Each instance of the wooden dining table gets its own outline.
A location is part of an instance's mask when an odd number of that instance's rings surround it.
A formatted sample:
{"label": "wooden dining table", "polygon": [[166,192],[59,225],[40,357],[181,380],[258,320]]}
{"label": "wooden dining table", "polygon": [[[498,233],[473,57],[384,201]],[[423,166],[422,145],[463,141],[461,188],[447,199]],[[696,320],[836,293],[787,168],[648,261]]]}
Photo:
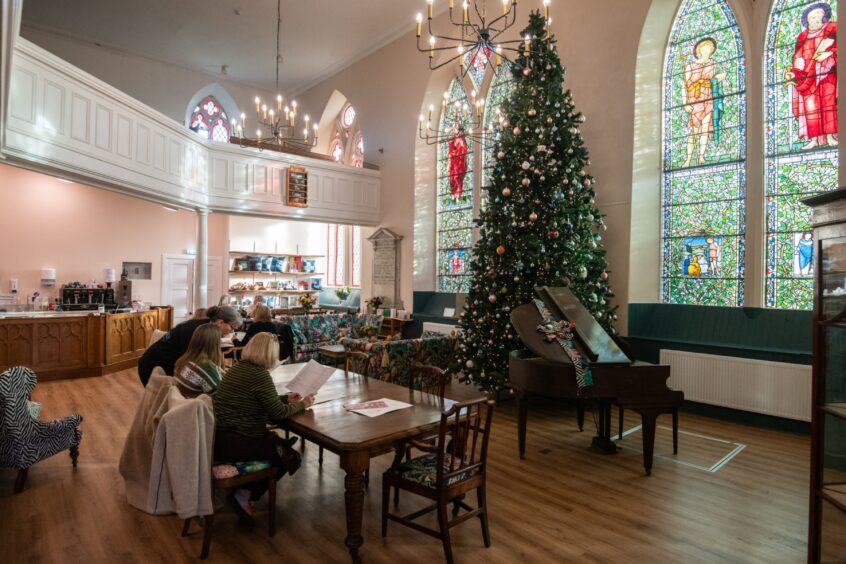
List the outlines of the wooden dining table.
{"label": "wooden dining table", "polygon": [[[364,475],[369,467],[370,458],[381,455],[405,439],[433,432],[438,427],[445,402],[436,396],[338,369],[321,388],[311,409],[284,420],[282,427],[338,455],[341,469],[345,472],[345,504],[347,531],[344,541],[355,564],[361,562],[360,549],[363,544],[362,528],[365,482]],[[377,400],[387,398],[412,404],[411,407],[400,409],[373,418],[346,410],[343,405]],[[454,382],[446,386],[445,399],[453,401],[465,401],[484,397],[484,393],[470,386]],[[285,393],[284,383],[291,380],[305,364],[282,365],[271,373],[279,393]]]}

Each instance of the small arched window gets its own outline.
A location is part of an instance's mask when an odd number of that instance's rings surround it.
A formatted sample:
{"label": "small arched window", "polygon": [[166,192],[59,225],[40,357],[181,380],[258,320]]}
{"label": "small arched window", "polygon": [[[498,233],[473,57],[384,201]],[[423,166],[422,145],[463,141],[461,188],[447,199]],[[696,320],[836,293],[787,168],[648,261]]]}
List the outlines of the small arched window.
{"label": "small arched window", "polygon": [[352,104],[346,103],[338,115],[328,152],[336,162],[347,164],[361,168],[364,164],[364,142],[356,110]]}
{"label": "small arched window", "polygon": [[229,122],[226,113],[222,108],[218,101],[212,96],[207,96],[196,106],[192,113],[189,123],[189,128],[196,133],[204,138],[224,143],[228,142],[231,134]]}

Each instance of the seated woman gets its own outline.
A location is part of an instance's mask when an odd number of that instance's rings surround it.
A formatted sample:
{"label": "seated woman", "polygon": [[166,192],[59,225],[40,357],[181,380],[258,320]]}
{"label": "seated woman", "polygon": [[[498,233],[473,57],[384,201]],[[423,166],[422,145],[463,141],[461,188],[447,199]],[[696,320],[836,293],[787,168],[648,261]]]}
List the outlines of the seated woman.
{"label": "seated woman", "polygon": [[266,306],[263,295],[256,295],[252,304],[247,311],[247,317],[251,319],[255,319],[255,310],[260,306]]}
{"label": "seated woman", "polygon": [[191,338],[186,353],[179,358],[175,365],[174,379],[177,386],[184,397],[193,398],[201,394],[214,395],[220,383],[221,377],[221,367],[223,363],[223,355],[221,348],[220,332],[216,325],[206,324],[196,329]]}
{"label": "seated woman", "polygon": [[263,304],[257,304],[253,310],[252,321],[249,325],[243,340],[233,339],[234,346],[245,346],[257,333],[266,332],[273,334],[277,334],[277,329],[272,320],[270,308]]}
{"label": "seated woman", "polygon": [[[276,448],[282,444],[266,428],[267,422],[277,422],[303,411],[313,404],[313,396],[301,397],[296,393],[281,398],[277,393],[269,371],[278,364],[279,346],[276,335],[263,332],[254,336],[243,350],[240,362],[228,370],[214,397],[214,408],[216,421],[215,446],[214,457],[218,461],[237,462],[257,460],[269,460],[276,469],[277,480],[286,472],[285,461]],[[243,520],[251,522],[253,513],[253,504],[267,491],[267,482],[260,481],[250,484],[249,489],[240,489],[228,498]]]}
{"label": "seated woman", "polygon": [[157,341],[148,347],[138,362],[138,372],[142,383],[145,387],[155,366],[160,366],[166,374],[173,376],[176,362],[186,351],[194,331],[199,327],[207,324],[214,325],[219,331],[219,338],[229,334],[241,326],[241,317],[235,309],[229,306],[214,306],[207,309],[207,317],[202,319],[191,319],[178,324]]}

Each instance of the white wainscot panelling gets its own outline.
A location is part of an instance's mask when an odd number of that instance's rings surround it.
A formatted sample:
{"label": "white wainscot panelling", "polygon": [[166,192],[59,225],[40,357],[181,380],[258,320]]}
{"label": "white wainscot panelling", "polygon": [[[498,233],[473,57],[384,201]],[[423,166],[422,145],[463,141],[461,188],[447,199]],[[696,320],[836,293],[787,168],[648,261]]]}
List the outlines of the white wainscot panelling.
{"label": "white wainscot panelling", "polygon": [[[326,160],[270,151],[262,151],[204,140],[187,128],[24,39],[19,37],[15,43],[11,76],[9,110],[2,153],[12,162],[25,161],[29,167],[49,173],[64,172],[82,182],[155,200],[224,212],[372,225],[379,223],[380,173],[341,165]],[[305,167],[309,174],[309,208],[293,208],[284,205],[285,170],[293,165]]]}
{"label": "white wainscot panelling", "polygon": [[70,134],[71,138],[84,144],[90,144],[90,100],[75,93],[71,95]]}
{"label": "white wainscot panelling", "polygon": [[43,106],[42,126],[47,130],[53,133],[64,134],[64,121],[65,110],[64,106],[65,94],[65,88],[49,80],[44,80],[44,86],[42,108]]}

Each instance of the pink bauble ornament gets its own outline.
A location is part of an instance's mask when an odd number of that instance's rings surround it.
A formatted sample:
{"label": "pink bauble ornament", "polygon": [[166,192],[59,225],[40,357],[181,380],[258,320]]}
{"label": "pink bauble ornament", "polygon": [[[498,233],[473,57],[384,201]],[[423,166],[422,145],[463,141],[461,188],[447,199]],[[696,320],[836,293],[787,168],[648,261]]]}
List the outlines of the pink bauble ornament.
{"label": "pink bauble ornament", "polygon": [[529,76],[530,72],[531,74],[531,69],[528,67],[527,67],[523,69],[523,75],[525,76]]}
{"label": "pink bauble ornament", "polygon": [[531,212],[529,216],[529,220],[533,222],[537,220],[537,215],[535,212]]}
{"label": "pink bauble ornament", "polygon": [[489,302],[494,303],[497,301],[497,296],[493,294],[490,294],[488,297]]}
{"label": "pink bauble ornament", "polygon": [[511,192],[511,191],[508,187],[504,187],[502,191],[502,195],[506,197],[510,196]]}
{"label": "pink bauble ornament", "polygon": [[520,128],[518,127],[516,127],[512,130],[514,135],[519,135],[521,132]]}
{"label": "pink bauble ornament", "polygon": [[600,278],[603,280],[607,280],[608,276],[608,273],[604,271],[600,274]]}
{"label": "pink bauble ornament", "polygon": [[524,186],[528,186],[530,182],[531,181],[527,178],[523,178],[521,181],[521,184]]}

